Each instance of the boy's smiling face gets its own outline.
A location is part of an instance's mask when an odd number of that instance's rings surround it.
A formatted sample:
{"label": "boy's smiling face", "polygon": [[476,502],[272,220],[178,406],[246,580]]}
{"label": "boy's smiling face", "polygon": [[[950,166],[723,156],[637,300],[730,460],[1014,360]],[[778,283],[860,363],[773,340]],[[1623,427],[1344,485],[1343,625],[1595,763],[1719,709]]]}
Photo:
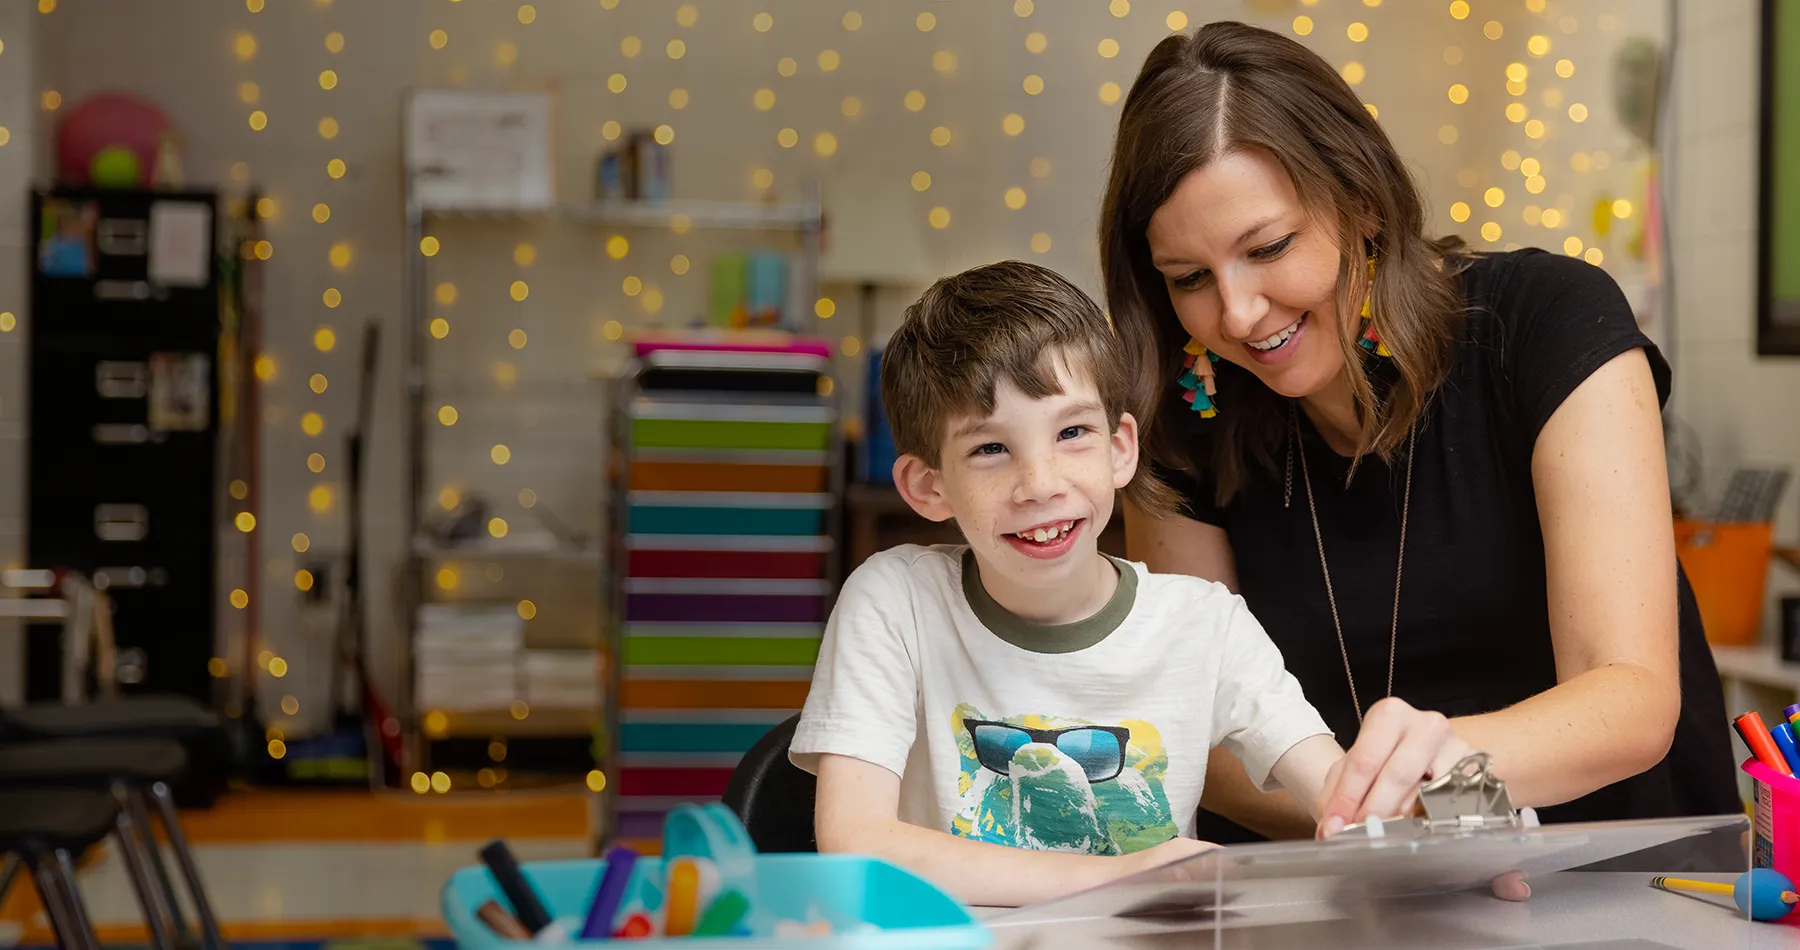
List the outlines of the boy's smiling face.
{"label": "boy's smiling face", "polygon": [[995,412],[984,418],[963,415],[948,422],[939,468],[934,469],[915,456],[902,456],[895,466],[895,482],[911,506],[922,515],[938,522],[953,517],[978,558],[984,587],[1004,607],[1030,619],[1061,623],[1028,606],[1064,602],[1085,585],[1097,563],[1097,537],[1111,518],[1116,490],[1124,487],[1134,475],[1139,451],[1135,419],[1122,413],[1117,429],[1111,431],[1100,395],[1088,373],[1057,358],[1055,366],[1060,393],[1037,399],[1026,396],[1010,380],[1002,378],[995,389]]}

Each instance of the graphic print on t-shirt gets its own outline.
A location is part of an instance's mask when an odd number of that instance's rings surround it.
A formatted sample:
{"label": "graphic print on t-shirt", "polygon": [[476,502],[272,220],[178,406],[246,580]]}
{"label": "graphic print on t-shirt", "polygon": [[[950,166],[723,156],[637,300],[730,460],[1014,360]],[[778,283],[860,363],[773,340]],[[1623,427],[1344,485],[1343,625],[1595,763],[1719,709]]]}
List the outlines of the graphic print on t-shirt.
{"label": "graphic print on t-shirt", "polygon": [[1021,714],[995,720],[966,702],[955,707],[950,718],[960,756],[960,806],[949,831],[962,837],[1028,849],[1108,855],[1132,853],[1160,843],[1179,834],[1163,786],[1169,759],[1158,728],[1143,720],[1129,720],[1113,726],[1043,714]]}

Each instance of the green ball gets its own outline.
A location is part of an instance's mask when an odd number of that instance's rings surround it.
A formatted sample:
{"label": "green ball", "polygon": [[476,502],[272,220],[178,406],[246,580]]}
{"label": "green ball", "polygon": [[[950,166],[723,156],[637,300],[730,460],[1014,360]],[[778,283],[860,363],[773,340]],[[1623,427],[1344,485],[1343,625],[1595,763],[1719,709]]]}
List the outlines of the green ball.
{"label": "green ball", "polygon": [[140,162],[135,152],[123,146],[109,146],[97,151],[90,163],[90,181],[95,187],[112,188],[137,188],[141,180]]}

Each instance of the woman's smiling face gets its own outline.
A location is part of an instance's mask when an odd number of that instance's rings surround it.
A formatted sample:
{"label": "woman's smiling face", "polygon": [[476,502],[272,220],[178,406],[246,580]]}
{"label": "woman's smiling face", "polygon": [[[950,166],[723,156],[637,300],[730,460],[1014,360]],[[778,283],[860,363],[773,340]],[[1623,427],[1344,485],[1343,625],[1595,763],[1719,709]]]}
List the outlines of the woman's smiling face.
{"label": "woman's smiling face", "polygon": [[1146,235],[1154,267],[1163,275],[1173,308],[1185,330],[1221,358],[1247,369],[1277,393],[1294,399],[1317,394],[1340,374],[1344,365],[1342,344],[1333,334],[1352,334],[1354,314],[1338,314],[1336,295],[1341,254],[1327,214],[1309,214],[1285,169],[1267,152],[1235,151],[1187,174],[1151,219]]}

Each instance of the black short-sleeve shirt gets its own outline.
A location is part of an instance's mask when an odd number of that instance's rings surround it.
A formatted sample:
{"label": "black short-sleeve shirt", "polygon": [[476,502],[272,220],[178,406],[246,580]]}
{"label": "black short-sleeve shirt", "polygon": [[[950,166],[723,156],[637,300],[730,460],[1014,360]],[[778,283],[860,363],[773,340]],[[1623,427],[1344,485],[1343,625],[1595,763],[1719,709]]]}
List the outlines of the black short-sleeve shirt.
{"label": "black short-sleeve shirt", "polygon": [[[1545,554],[1530,466],[1536,437],[1563,400],[1598,367],[1631,348],[1647,350],[1661,401],[1668,399],[1670,368],[1637,326],[1623,295],[1605,272],[1576,259],[1530,249],[1477,257],[1459,277],[1468,315],[1450,376],[1434,396],[1416,434],[1414,469],[1393,676],[1394,693],[1413,705],[1456,716],[1498,711],[1557,684],[1548,616]],[[1358,729],[1296,458],[1291,504],[1284,504],[1284,476],[1255,468],[1243,489],[1224,507],[1216,506],[1205,468],[1210,426],[1174,402],[1159,415],[1162,423],[1187,427],[1199,478],[1162,472],[1187,499],[1189,516],[1225,528],[1233,548],[1241,592],[1316,706],[1347,748]],[[1301,446],[1310,470],[1319,522],[1356,687],[1364,709],[1385,694],[1405,462],[1364,459],[1346,488],[1349,460],[1332,451],[1301,414]],[[1684,575],[1678,580],[1683,707],[1671,750],[1659,766],[1571,802],[1539,811],[1545,821],[1596,820],[1739,812],[1721,689],[1691,590]],[[1242,841],[1251,834],[1202,812],[1200,837]],[[1230,393],[1220,385],[1221,413],[1230,412]]]}

